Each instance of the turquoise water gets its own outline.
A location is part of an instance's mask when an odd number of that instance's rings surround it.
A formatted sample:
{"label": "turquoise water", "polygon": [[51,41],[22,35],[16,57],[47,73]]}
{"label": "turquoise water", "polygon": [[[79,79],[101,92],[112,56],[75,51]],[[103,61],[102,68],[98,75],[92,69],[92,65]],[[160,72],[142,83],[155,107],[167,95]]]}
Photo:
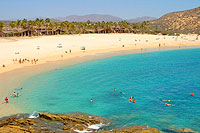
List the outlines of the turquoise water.
{"label": "turquoise water", "polygon": [[[178,50],[126,55],[108,58],[65,67],[35,76],[29,79],[22,85],[24,89],[21,93],[22,96],[15,100],[16,104],[28,112],[39,111],[47,111],[53,113],[86,112],[86,113],[98,115],[106,117],[114,121],[114,127],[125,127],[133,125],[145,125],[163,130],[169,127],[182,128],[190,128],[194,130],[200,131],[200,49],[189,49],[185,50]],[[158,98],[172,100],[172,102],[167,102],[177,106],[165,106],[165,102],[159,101]],[[134,95],[137,103],[130,103],[127,98]],[[195,93],[195,96],[190,96],[191,91]],[[95,99],[93,103],[89,102],[91,98]],[[115,87],[118,88],[116,92],[112,91]],[[123,91],[123,95],[119,93]]]}

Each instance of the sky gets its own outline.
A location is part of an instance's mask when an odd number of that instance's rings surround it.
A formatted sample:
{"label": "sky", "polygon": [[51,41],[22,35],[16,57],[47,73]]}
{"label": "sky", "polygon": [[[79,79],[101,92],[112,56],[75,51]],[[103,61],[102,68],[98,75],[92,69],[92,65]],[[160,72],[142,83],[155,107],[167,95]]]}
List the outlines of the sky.
{"label": "sky", "polygon": [[26,18],[47,17],[51,18],[60,17],[65,17],[71,15],[76,15],[97,14],[106,14],[116,16],[125,19],[129,19],[146,16],[154,17],[158,18],[167,13],[195,8],[200,6],[200,0],[1,0],[0,5],[0,20],[4,20],[21,19]]}

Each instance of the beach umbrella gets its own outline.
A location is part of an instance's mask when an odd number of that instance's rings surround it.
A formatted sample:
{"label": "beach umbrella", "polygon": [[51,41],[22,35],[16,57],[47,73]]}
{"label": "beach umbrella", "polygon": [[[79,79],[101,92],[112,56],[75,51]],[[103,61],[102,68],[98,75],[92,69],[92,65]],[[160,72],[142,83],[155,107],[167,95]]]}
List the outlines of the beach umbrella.
{"label": "beach umbrella", "polygon": [[82,45],[81,50],[86,50],[86,48],[87,47],[83,46]]}
{"label": "beach umbrella", "polygon": [[41,46],[36,46],[36,50],[37,48],[39,51],[40,47]]}
{"label": "beach umbrella", "polygon": [[57,46],[58,48],[62,48],[62,44],[58,44]]}

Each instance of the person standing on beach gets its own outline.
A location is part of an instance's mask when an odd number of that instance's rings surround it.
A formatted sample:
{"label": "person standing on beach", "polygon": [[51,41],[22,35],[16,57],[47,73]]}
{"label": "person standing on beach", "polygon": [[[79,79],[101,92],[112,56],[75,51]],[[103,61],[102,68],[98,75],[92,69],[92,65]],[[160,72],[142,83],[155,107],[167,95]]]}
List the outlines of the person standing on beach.
{"label": "person standing on beach", "polygon": [[6,96],[5,100],[7,104],[8,102],[8,98]]}

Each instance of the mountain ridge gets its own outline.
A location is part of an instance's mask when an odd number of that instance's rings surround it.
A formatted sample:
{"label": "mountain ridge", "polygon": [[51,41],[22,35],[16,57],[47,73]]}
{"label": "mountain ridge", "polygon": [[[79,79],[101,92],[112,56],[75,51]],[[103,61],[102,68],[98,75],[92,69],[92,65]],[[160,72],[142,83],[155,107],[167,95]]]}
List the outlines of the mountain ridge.
{"label": "mountain ridge", "polygon": [[123,19],[119,17],[114,16],[105,14],[104,15],[102,14],[89,14],[85,15],[72,15],[65,17],[63,17],[53,18],[60,21],[66,21],[66,20],[70,22],[74,22],[72,21],[79,22],[85,22],[89,20],[92,22],[98,22],[103,21],[107,22],[111,21],[113,22],[117,22],[125,20],[131,23],[133,23],[134,21],[134,23],[146,21],[154,20],[157,18],[147,16],[135,18],[133,19]]}
{"label": "mountain ridge", "polygon": [[[143,17],[139,17],[131,19],[125,19],[111,15],[105,14],[89,14],[85,15],[70,15],[66,17],[57,17],[49,18],[53,21],[51,22],[60,22],[64,21],[75,22],[87,22],[89,20],[92,22],[101,22],[103,21],[108,22],[110,21],[115,22],[126,21],[132,23],[139,23],[145,21],[151,21],[157,19],[154,17],[145,16]],[[26,19],[29,20],[34,20],[38,18],[41,19],[45,19],[48,17],[44,17],[40,16],[39,17],[29,18]],[[10,22],[13,21],[20,20],[20,19],[12,19],[8,20],[0,20],[1,21],[6,21]],[[22,18],[21,21],[22,20],[23,20]]]}

